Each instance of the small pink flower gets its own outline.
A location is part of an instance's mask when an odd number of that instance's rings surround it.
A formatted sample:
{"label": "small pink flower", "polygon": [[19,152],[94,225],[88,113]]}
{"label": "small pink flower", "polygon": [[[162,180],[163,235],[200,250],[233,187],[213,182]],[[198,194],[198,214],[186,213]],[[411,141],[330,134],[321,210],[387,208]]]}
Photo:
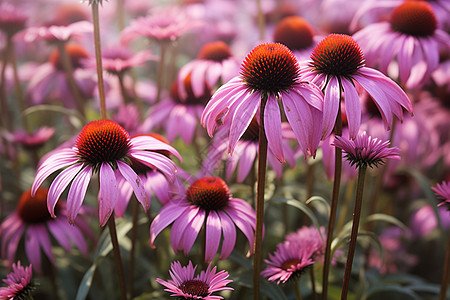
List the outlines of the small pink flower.
{"label": "small pink flower", "polygon": [[432,187],[432,189],[435,193],[437,197],[443,201],[438,204],[438,206],[443,206],[447,208],[450,212],[450,182],[446,181],[443,181],[443,182],[439,184],[439,183],[434,187]]}
{"label": "small pink flower", "polygon": [[356,165],[358,168],[362,166],[371,166],[369,167],[377,166],[384,163],[384,160],[388,158],[395,159],[400,159],[399,152],[399,148],[395,147],[389,147],[390,143],[389,141],[384,141],[371,137],[365,132],[359,135],[353,140],[340,136],[336,136],[333,145],[342,149],[346,154],[346,158],[352,166]]}
{"label": "small pink flower", "polygon": [[430,4],[425,1],[406,1],[394,9],[388,22],[382,22],[369,25],[354,34],[354,37],[365,51],[367,63],[372,66],[378,66],[382,73],[389,74],[389,69],[397,63],[398,72],[391,75],[399,79],[402,84],[409,88],[417,88],[428,82],[433,71],[436,70],[439,64],[439,54],[440,48],[447,49],[450,47],[450,36],[444,31],[438,28],[436,17]]}
{"label": "small pink flower", "polygon": [[[146,50],[141,51],[136,53],[132,53],[130,49],[119,46],[108,48],[102,51],[102,65],[103,69],[111,73],[116,74],[123,73],[132,67],[144,65],[147,61],[158,59],[150,51]],[[89,61],[89,65],[95,68],[96,64],[95,60]]]}
{"label": "small pink flower", "polygon": [[226,290],[233,290],[233,288],[226,286],[233,281],[228,279],[229,274],[225,271],[216,272],[217,267],[211,268],[211,264],[209,264],[205,272],[203,269],[198,275],[194,277],[197,266],[193,267],[191,260],[186,267],[181,266],[180,262],[176,261],[171,264],[171,269],[169,272],[172,280],[165,281],[159,278],[155,280],[166,287],[165,291],[173,293],[171,296],[176,296],[182,299],[192,299],[215,300],[224,299],[221,296],[211,295],[216,292]]}
{"label": "small pink flower", "polygon": [[[84,218],[79,218],[71,226],[67,221],[68,210],[65,204],[59,204],[55,209],[54,219],[51,217],[47,209],[47,201],[48,189],[38,188],[32,197],[30,189],[23,193],[18,203],[17,209],[6,218],[0,225],[1,247],[1,256],[12,262],[17,254],[20,241],[24,236],[24,241],[25,251],[28,259],[38,272],[42,274],[41,263],[41,249],[53,264],[55,263],[53,255],[50,236],[53,236],[58,243],[68,252],[71,247],[71,241],[84,255],[88,255],[88,249],[85,235],[95,239],[93,234]],[[85,210],[82,206],[80,209]]]}
{"label": "small pink flower", "polygon": [[26,149],[35,149],[40,147],[52,137],[55,131],[55,128],[46,127],[44,126],[30,134],[23,130],[19,130],[15,132],[12,136],[12,141],[21,145]]}
{"label": "small pink flower", "polygon": [[302,79],[316,83],[325,93],[323,108],[323,127],[322,138],[327,137],[333,130],[340,105],[341,92],[345,93],[345,107],[348,123],[350,138],[355,138],[359,130],[361,121],[361,104],[355,85],[359,84],[371,95],[383,118],[385,125],[389,130],[392,123],[393,115],[402,120],[403,116],[402,107],[412,113],[412,106],[410,100],[401,88],[393,81],[377,70],[364,66],[364,56],[360,48],[353,38],[347,35],[339,34],[330,34],[317,45],[311,57],[311,61],[307,62],[301,70]]}
{"label": "small pink flower", "polygon": [[10,300],[19,299],[29,299],[30,295],[33,288],[31,281],[32,273],[32,265],[24,268],[21,264],[19,260],[17,263],[13,263],[12,268],[12,272],[7,275],[6,279],[3,279],[3,282],[9,286],[5,287],[0,287],[0,299]]}
{"label": "small pink flower", "polygon": [[20,38],[27,42],[33,42],[37,40],[56,41],[67,41],[72,38],[77,39],[81,38],[84,34],[93,32],[93,26],[91,22],[85,21],[79,21],[66,26],[61,26],[53,25],[49,26],[31,27],[20,33]]}
{"label": "small pink flower", "polygon": [[6,35],[11,37],[18,32],[24,29],[28,17],[20,8],[13,5],[9,3],[4,2],[0,4],[0,31],[3,31]]}
{"label": "small pink flower", "polygon": [[217,177],[203,177],[192,184],[185,193],[180,195],[165,205],[153,221],[150,228],[150,245],[154,248],[154,241],[158,234],[166,227],[173,223],[171,231],[171,244],[174,251],[181,250],[187,255],[194,243],[205,221],[206,224],[206,238],[205,261],[210,262],[214,257],[219,247],[220,242],[222,238],[222,251],[219,259],[224,259],[228,257],[234,248],[236,241],[236,226],[242,231],[249,241],[250,249],[253,249],[254,234],[256,218],[255,210],[244,200],[232,197],[229,188],[223,180]]}
{"label": "small pink flower", "polygon": [[268,142],[268,146],[280,162],[285,163],[282,146],[281,123],[281,114],[278,102],[280,98],[286,117],[296,136],[300,147],[306,155],[315,155],[320,139],[323,103],[323,96],[317,86],[304,82],[300,82],[299,75],[300,70],[296,59],[292,52],[284,45],[276,43],[260,44],[252,50],[245,59],[241,67],[241,75],[232,79],[216,91],[204,110],[201,121],[202,125],[207,128],[208,133],[211,137],[215,130],[222,125],[229,129],[229,144],[228,151],[231,155],[237,143],[244,133],[261,105],[262,98],[266,98],[267,103],[264,112],[265,132]]}
{"label": "small pink flower", "polygon": [[179,153],[172,147],[154,138],[147,136],[139,136],[130,139],[129,134],[119,125],[114,121],[103,119],[88,123],[78,135],[74,147],[70,148],[62,148],[55,151],[40,164],[32,187],[33,195],[46,178],[59,169],[64,169],[54,180],[50,187],[47,204],[49,212],[54,216],[54,209],[61,194],[70,185],[67,201],[69,216],[69,222],[74,222],[85,196],[91,178],[95,172],[99,172],[100,187],[99,194],[99,218],[101,226],[105,225],[114,209],[118,195],[118,179],[119,175],[126,179],[133,188],[137,199],[142,205],[146,212],[150,206],[149,197],[142,184],[142,180],[128,164],[130,159],[134,159],[148,166],[156,168],[170,178],[174,178],[176,170],[175,164],[168,157],[156,152],[160,150],[168,151],[180,159]]}

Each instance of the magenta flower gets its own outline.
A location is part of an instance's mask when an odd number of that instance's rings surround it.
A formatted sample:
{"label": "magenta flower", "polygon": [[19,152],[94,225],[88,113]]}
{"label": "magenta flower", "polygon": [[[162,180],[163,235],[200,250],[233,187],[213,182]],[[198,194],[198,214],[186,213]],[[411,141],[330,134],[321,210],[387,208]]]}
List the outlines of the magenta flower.
{"label": "magenta flower", "polygon": [[131,24],[123,30],[120,37],[121,43],[126,45],[136,38],[141,37],[147,37],[159,41],[174,41],[184,34],[202,25],[197,21],[191,19],[180,9],[176,7],[169,7],[160,11],[156,11],[152,14],[144,17],[140,17],[131,21]]}
{"label": "magenta flower", "polygon": [[384,141],[371,137],[365,132],[359,135],[353,140],[340,136],[336,136],[334,142],[334,146],[340,148],[345,152],[345,156],[352,166],[356,165],[358,168],[362,166],[367,167],[367,166],[374,167],[384,163],[384,160],[389,158],[394,159],[400,159],[399,152],[399,148],[395,147],[389,147],[391,141]]}
{"label": "magenta flower", "polygon": [[425,1],[406,1],[393,10],[389,22],[382,22],[369,25],[354,34],[354,37],[365,51],[367,63],[373,66],[378,66],[382,73],[389,73],[389,68],[398,63],[398,73],[394,75],[399,78],[400,82],[409,88],[415,88],[427,83],[433,71],[436,70],[439,64],[439,48],[446,49],[450,48],[450,36],[444,31],[437,28],[437,21],[431,5]]}
{"label": "magenta flower", "polygon": [[[221,161],[225,159],[225,172],[226,180],[230,180],[233,174],[237,169],[237,182],[243,182],[247,177],[257,157],[258,150],[259,130],[259,125],[256,116],[251,122],[239,141],[236,145],[234,152],[232,156],[227,155],[226,150],[228,146],[226,140],[226,136],[228,132],[227,128],[220,128],[215,135],[210,147],[208,154],[204,160],[202,166],[202,174],[210,174],[219,166]],[[294,152],[289,143],[293,134],[291,128],[287,122],[282,122],[282,142],[283,152],[292,169],[295,165],[295,161]],[[282,178],[283,165],[269,149],[267,159],[269,164],[276,174],[278,178]],[[295,139],[295,134],[293,138]]]}
{"label": "magenta flower", "polygon": [[307,244],[300,245],[296,243],[292,243],[287,241],[278,245],[276,250],[273,254],[269,254],[269,259],[264,260],[268,266],[261,273],[262,276],[267,277],[269,281],[278,281],[277,284],[285,283],[289,280],[298,278],[305,268],[315,263],[314,257],[316,249]]}
{"label": "magenta flower", "polygon": [[204,223],[206,224],[206,238],[205,261],[209,262],[213,259],[218,249],[222,235],[223,237],[220,259],[224,259],[228,257],[234,248],[236,240],[236,234],[235,225],[242,231],[249,241],[250,249],[250,253],[253,246],[256,215],[252,207],[245,201],[231,196],[229,188],[223,180],[217,177],[203,177],[192,184],[185,193],[175,198],[164,206],[152,222],[150,229],[150,245],[154,248],[154,241],[157,236],[164,228],[173,223],[171,231],[171,244],[174,251],[180,250],[184,250],[185,256],[190,251]]}
{"label": "magenta flower", "polygon": [[0,31],[4,32],[6,35],[11,37],[17,33],[25,28],[26,21],[28,20],[28,16],[22,12],[24,11],[10,3],[4,2],[3,1],[0,5]]}
{"label": "magenta flower", "polygon": [[[47,201],[48,189],[38,188],[33,197],[30,190],[24,192],[20,199],[16,210],[5,219],[0,226],[1,246],[1,256],[12,262],[17,254],[20,241],[24,236],[24,241],[25,251],[29,261],[39,273],[42,273],[41,264],[41,249],[53,264],[55,263],[53,255],[50,236],[53,236],[58,243],[69,253],[71,246],[71,241],[84,255],[88,256],[88,249],[85,236],[95,238],[85,219],[79,217],[71,226],[66,220],[68,213],[65,204],[61,203],[55,208],[55,218],[51,217],[47,209]],[[81,206],[81,211],[86,210]]]}
{"label": "magenta flower", "polygon": [[5,287],[0,287],[0,299],[10,300],[21,299],[27,299],[30,297],[33,286],[31,282],[32,272],[32,265],[24,268],[18,260],[17,264],[13,263],[12,268],[12,272],[7,275],[6,279],[3,279],[3,282],[9,286]]}
{"label": "magenta flower", "polygon": [[113,121],[105,119],[90,122],[84,127],[77,137],[74,147],[70,148],[63,148],[55,151],[40,164],[32,187],[33,194],[46,178],[59,169],[64,169],[54,180],[50,187],[47,206],[49,211],[54,217],[54,208],[60,196],[67,186],[71,185],[68,195],[67,202],[70,223],[74,222],[87,190],[88,185],[93,174],[98,171],[100,184],[99,197],[99,218],[101,226],[105,225],[115,207],[118,194],[117,179],[120,174],[130,183],[138,200],[146,212],[150,205],[149,197],[142,184],[142,180],[127,163],[132,159],[159,170],[173,180],[176,170],[176,166],[168,157],[156,151],[163,150],[169,151],[181,160],[179,153],[172,147],[154,138],[147,136],[139,136],[130,139],[129,134],[119,125]]}
{"label": "magenta flower", "polygon": [[177,79],[178,90],[181,98],[183,100],[188,97],[188,92],[185,88],[185,80],[189,75],[193,94],[197,97],[200,97],[205,94],[205,88],[212,90],[219,84],[226,82],[238,74],[239,70],[239,64],[235,57],[234,58],[228,45],[221,41],[206,43],[200,51],[198,58],[190,62],[181,68],[178,74]]}
{"label": "magenta flower", "polygon": [[62,26],[54,25],[48,26],[30,27],[24,31],[20,33],[20,37],[27,42],[33,42],[37,40],[56,41],[67,41],[72,38],[77,39],[81,38],[84,34],[93,32],[93,26],[91,22],[85,21],[79,21],[66,26]]}
{"label": "magenta flower", "polygon": [[55,128],[46,127],[44,126],[30,134],[23,130],[19,130],[15,132],[12,136],[12,141],[21,145],[26,149],[35,149],[40,147],[52,137],[55,131]]}
{"label": "magenta flower", "polygon": [[323,129],[322,138],[327,137],[333,130],[340,105],[340,98],[342,91],[345,95],[345,108],[347,116],[350,138],[356,138],[361,122],[361,103],[355,85],[359,84],[371,95],[383,118],[385,125],[389,130],[394,115],[402,120],[403,116],[402,106],[412,114],[412,106],[410,100],[401,88],[393,81],[378,71],[364,66],[364,60],[363,53],[358,45],[350,36],[341,34],[330,34],[317,45],[306,67],[301,70],[302,80],[310,80],[318,85],[325,92],[323,114]]}
{"label": "magenta flower", "polygon": [[450,212],[450,182],[446,181],[443,181],[443,182],[439,184],[439,183],[434,187],[432,187],[432,189],[435,193],[437,197],[443,201],[438,204],[438,206],[443,206],[447,208]]}
{"label": "magenta flower", "polygon": [[241,67],[241,75],[234,78],[217,90],[207,105],[203,113],[201,121],[202,125],[206,127],[209,135],[212,136],[215,129],[222,125],[229,129],[229,142],[228,153],[232,153],[238,141],[244,133],[261,105],[261,99],[265,98],[267,102],[264,113],[265,125],[265,133],[267,137],[269,148],[280,162],[285,162],[282,146],[281,123],[281,114],[277,99],[281,99],[286,117],[296,136],[300,147],[306,155],[315,155],[320,139],[323,103],[323,95],[315,85],[299,81],[299,68],[297,60],[293,54],[286,46],[276,43],[260,44],[252,50],[245,59]]}
{"label": "magenta flower", "polygon": [[166,287],[165,291],[171,292],[173,296],[179,297],[181,299],[193,299],[214,300],[223,299],[223,297],[211,294],[219,291],[228,290],[233,290],[233,288],[226,286],[233,281],[228,279],[229,274],[223,270],[216,273],[217,267],[211,268],[211,264],[209,264],[205,272],[203,269],[198,275],[194,277],[197,266],[193,267],[191,260],[185,268],[181,266],[180,262],[176,261],[171,264],[171,269],[169,272],[172,280],[165,281],[159,278],[155,280]]}

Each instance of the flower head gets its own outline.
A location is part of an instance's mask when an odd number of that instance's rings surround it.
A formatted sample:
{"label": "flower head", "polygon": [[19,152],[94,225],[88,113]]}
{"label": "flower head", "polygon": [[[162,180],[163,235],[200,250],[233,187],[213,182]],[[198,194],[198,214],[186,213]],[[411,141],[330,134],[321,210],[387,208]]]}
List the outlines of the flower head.
{"label": "flower head", "polygon": [[12,137],[13,141],[22,145],[26,149],[36,149],[40,147],[52,137],[55,131],[55,128],[46,127],[44,126],[30,134],[23,130],[19,130],[14,133]]}
{"label": "flower head", "polygon": [[12,272],[7,275],[6,279],[3,279],[3,282],[9,286],[5,287],[0,287],[0,299],[17,300],[24,299],[28,299],[33,288],[31,281],[32,273],[32,265],[24,268],[21,264],[19,260],[17,263],[13,263],[12,268]]}
{"label": "flower head", "polygon": [[434,187],[432,187],[432,189],[435,193],[437,197],[443,201],[438,204],[438,206],[445,206],[449,211],[450,209],[450,182],[446,181],[443,181],[443,182],[439,184],[439,183]]}
{"label": "flower head", "polygon": [[166,287],[165,291],[173,293],[171,296],[176,296],[182,299],[193,299],[214,300],[223,299],[223,297],[211,294],[219,291],[226,290],[233,290],[232,288],[226,286],[233,281],[228,279],[229,274],[225,271],[216,272],[217,267],[211,268],[211,264],[209,264],[205,272],[203,269],[198,275],[194,277],[195,272],[197,265],[194,267],[190,260],[188,265],[184,267],[177,261],[171,263],[171,269],[169,272],[172,280],[165,281],[159,278],[155,280]]}
{"label": "flower head", "polygon": [[353,140],[348,139],[344,137],[338,136],[335,137],[334,146],[342,149],[346,154],[345,156],[352,166],[356,164],[357,168],[370,166],[369,167],[377,166],[384,163],[384,160],[388,158],[395,159],[400,159],[399,152],[399,148],[395,147],[389,147],[390,142],[377,139],[370,136],[365,131]]}
{"label": "flower head", "polygon": [[238,141],[244,133],[261,105],[261,101],[266,101],[264,113],[265,131],[270,149],[280,162],[285,162],[282,148],[281,133],[281,114],[278,102],[280,98],[287,119],[293,130],[302,149],[305,154],[315,155],[320,138],[322,117],[323,95],[316,86],[299,80],[299,66],[294,55],[286,46],[276,43],[266,43],[255,47],[247,56],[241,66],[241,75],[235,77],[216,91],[204,110],[201,122],[207,129],[208,133],[211,137],[216,128],[223,125],[229,128],[229,143],[228,152],[232,153]]}
{"label": "flower head", "polygon": [[310,24],[304,19],[300,17],[294,16],[286,17],[278,23],[275,29],[274,36],[274,41],[285,45],[293,51],[298,51],[303,50],[309,48],[313,45],[313,30]]}
{"label": "flower head", "polygon": [[26,21],[28,20],[28,15],[24,14],[22,10],[9,3],[4,2],[0,6],[0,31],[3,31],[7,36],[12,36],[18,32],[25,28]]}
{"label": "flower head", "polygon": [[[108,48],[102,51],[102,67],[107,71],[113,74],[120,74],[125,72],[132,67],[144,65],[146,61],[151,60],[156,60],[156,58],[150,51],[144,50],[134,54],[127,48],[118,46],[116,47]],[[95,61],[90,62],[94,68],[95,65]]]}
{"label": "flower head", "polygon": [[221,259],[224,259],[229,256],[234,247],[236,240],[236,234],[235,225],[239,228],[247,238],[251,248],[253,244],[256,214],[248,203],[241,199],[233,198],[228,187],[224,181],[217,177],[203,177],[194,182],[186,191],[185,193],[175,198],[164,206],[152,222],[150,229],[150,244],[152,247],[156,237],[162,230],[173,222],[171,233],[171,243],[174,251],[183,249],[186,255],[190,250],[205,221],[206,227],[206,238],[205,261],[211,261],[214,257],[218,249],[222,237],[223,235]]}
{"label": "flower head", "polygon": [[[33,196],[30,189],[23,193],[18,203],[16,210],[7,217],[0,225],[1,247],[1,256],[12,262],[17,254],[20,241],[23,236],[24,240],[25,251],[28,259],[37,271],[41,274],[41,248],[50,261],[54,263],[51,241],[49,232],[66,251],[70,251],[71,241],[83,254],[88,255],[88,248],[85,236],[94,237],[86,222],[83,218],[79,218],[72,226],[66,221],[67,213],[67,209],[65,203],[60,203],[54,208],[55,218],[52,218],[47,209],[47,197],[50,190],[43,188],[37,188]],[[86,210],[81,206],[82,211]]]}
{"label": "flower head", "polygon": [[355,86],[358,84],[371,95],[383,118],[386,128],[390,128],[394,115],[403,120],[403,112],[402,107],[412,113],[412,106],[410,100],[401,88],[393,81],[377,70],[365,67],[363,53],[358,45],[352,37],[342,34],[330,34],[318,44],[311,55],[311,59],[301,70],[301,79],[310,80],[323,89],[325,94],[323,108],[323,124],[322,139],[326,138],[333,130],[340,105],[340,99],[343,93],[345,97],[345,109],[348,123],[350,138],[355,138],[358,133],[361,122],[361,106],[359,96]]}
{"label": "flower head", "polygon": [[64,26],[60,26],[56,25],[35,27],[31,27],[20,34],[26,42],[33,42],[37,40],[56,41],[67,41],[72,38],[79,39],[84,34],[93,32],[93,26],[91,22],[85,21],[80,21]]}
{"label": "flower head", "polygon": [[141,136],[130,138],[129,134],[119,124],[110,120],[104,119],[90,122],[80,131],[73,148],[64,148],[56,150],[40,164],[32,188],[33,194],[46,178],[54,172],[60,169],[65,168],[55,179],[50,187],[48,198],[48,208],[52,216],[54,216],[54,208],[60,196],[67,186],[71,184],[67,199],[69,214],[69,223],[74,221],[86,193],[89,182],[94,172],[98,172],[100,178],[99,209],[100,225],[105,225],[115,206],[118,194],[117,179],[122,176],[130,183],[138,200],[146,211],[150,205],[149,197],[142,184],[142,180],[129,165],[131,158],[146,165],[157,169],[173,180],[176,169],[175,164],[166,156],[155,151],[166,150],[181,159],[177,151],[169,145],[149,136]]}

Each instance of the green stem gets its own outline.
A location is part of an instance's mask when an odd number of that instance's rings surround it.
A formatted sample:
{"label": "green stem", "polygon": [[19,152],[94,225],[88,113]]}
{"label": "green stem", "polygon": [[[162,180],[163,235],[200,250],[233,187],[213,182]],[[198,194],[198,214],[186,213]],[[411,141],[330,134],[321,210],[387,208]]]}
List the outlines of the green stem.
{"label": "green stem", "polygon": [[94,38],[95,50],[97,70],[98,82],[99,95],[100,101],[100,113],[102,118],[105,119],[107,118],[107,114],[106,105],[104,85],[103,74],[102,62],[101,51],[101,47],[99,19],[98,4],[96,1],[93,1],[92,6],[92,12],[94,28]]}
{"label": "green stem", "polygon": [[253,261],[254,265],[253,270],[253,280],[254,300],[259,300],[260,288],[260,278],[261,266],[263,233],[264,213],[264,205],[265,183],[266,172],[267,154],[268,143],[264,128],[264,112],[267,100],[267,96],[262,96],[261,99],[260,115],[259,134],[259,144],[258,167],[257,183],[256,206],[256,218],[254,246],[254,257]]}
{"label": "green stem", "polygon": [[354,255],[356,248],[358,231],[362,204],[364,185],[365,178],[367,166],[363,165],[359,168],[358,174],[357,185],[355,204],[353,214],[353,221],[351,234],[348,252],[346,265],[345,267],[343,284],[341,296],[341,300],[346,300],[347,298],[349,288],[351,273]]}
{"label": "green stem", "polygon": [[450,281],[450,233],[447,237],[447,246],[445,258],[444,267],[442,278],[440,291],[439,296],[439,300],[445,300],[446,298],[447,291]]}
{"label": "green stem", "polygon": [[[328,280],[329,272],[331,261],[331,244],[333,237],[334,226],[336,218],[337,208],[340,186],[341,179],[342,161],[342,149],[335,147],[335,167],[333,189],[330,207],[330,213],[329,220],[327,228],[327,234],[325,252],[323,274],[322,299],[327,300]],[[342,123],[341,110],[339,105],[338,114],[335,126],[335,136],[342,136]]]}
{"label": "green stem", "polygon": [[119,285],[121,298],[122,300],[126,300],[127,299],[126,292],[126,288],[125,279],[122,261],[119,245],[117,235],[114,213],[112,213],[108,221],[108,225],[111,239],[111,241],[113,248],[114,258],[119,279]]}
{"label": "green stem", "polygon": [[136,244],[137,230],[138,224],[139,208],[139,204],[137,200],[134,196],[133,196],[131,200],[132,202],[132,218],[131,241],[130,258],[129,265],[129,290],[130,298],[132,299],[134,295],[134,274],[135,260]]}
{"label": "green stem", "polygon": [[312,264],[309,269],[310,269],[310,273],[311,287],[312,292],[311,290],[313,300],[315,300],[317,299],[317,295],[315,283],[314,268],[314,264]]}
{"label": "green stem", "polygon": [[300,279],[294,281],[294,289],[296,300],[302,300],[301,292],[300,287]]}

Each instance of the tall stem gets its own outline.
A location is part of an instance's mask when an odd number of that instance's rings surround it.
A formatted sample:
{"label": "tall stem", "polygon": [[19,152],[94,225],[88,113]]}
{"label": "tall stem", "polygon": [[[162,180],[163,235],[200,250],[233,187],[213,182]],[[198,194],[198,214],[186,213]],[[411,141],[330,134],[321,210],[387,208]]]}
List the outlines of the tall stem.
{"label": "tall stem", "polygon": [[132,200],[132,218],[131,241],[130,258],[129,265],[129,290],[130,298],[132,299],[134,295],[133,296],[134,290],[134,273],[136,245],[137,230],[138,222],[139,211],[139,207],[137,199],[133,196],[131,200]]}
{"label": "tall stem", "polygon": [[[335,147],[335,165],[334,178],[333,189],[330,207],[330,214],[327,229],[327,234],[325,252],[323,274],[322,299],[327,300],[328,279],[331,260],[331,244],[333,237],[334,226],[336,217],[337,207],[340,188],[341,179],[342,161],[342,149]],[[340,105],[339,104],[338,115],[336,120],[335,129],[335,136],[342,136],[342,121]]]}
{"label": "tall stem", "polygon": [[132,101],[131,100],[127,92],[124,82],[124,74],[121,72],[120,71],[117,75],[119,83],[122,96],[122,98],[124,102],[124,104],[128,104]]}
{"label": "tall stem", "polygon": [[348,292],[349,286],[354,255],[356,247],[359,224],[361,212],[364,184],[367,166],[363,165],[359,169],[358,174],[356,195],[355,204],[353,214],[353,221],[351,234],[348,253],[347,258],[346,266],[345,267],[343,284],[341,296],[341,300],[346,300]]}
{"label": "tall stem", "polygon": [[161,93],[163,88],[164,82],[164,77],[165,61],[167,46],[166,42],[162,41],[161,43],[160,56],[160,60],[158,65],[157,78],[157,89],[156,102],[154,103],[159,103],[161,97]]}
{"label": "tall stem", "polygon": [[258,167],[257,184],[256,207],[256,226],[254,244],[253,289],[254,300],[259,300],[260,284],[260,277],[261,265],[263,233],[264,211],[264,204],[265,182],[266,173],[267,153],[267,148],[268,146],[264,128],[264,112],[267,100],[267,96],[262,96],[261,99],[260,115],[259,134],[259,144]]}
{"label": "tall stem", "polygon": [[260,36],[260,41],[264,40],[265,30],[265,22],[264,15],[262,9],[262,5],[261,0],[257,0],[258,19],[258,24]]}
{"label": "tall stem", "polygon": [[3,112],[2,117],[3,120],[6,127],[8,131],[13,131],[13,124],[11,116],[11,113],[9,109],[8,101],[6,93],[6,68],[8,63],[8,59],[11,47],[11,43],[7,43],[5,49],[3,50],[2,65],[1,71],[0,74],[0,97],[1,111]]}
{"label": "tall stem", "polygon": [[121,298],[122,300],[126,300],[127,299],[126,294],[126,288],[125,279],[122,261],[119,245],[117,235],[114,213],[109,217],[108,224],[114,254],[114,258],[116,266],[119,279],[119,285]]}
{"label": "tall stem", "polygon": [[125,27],[125,14],[124,16],[125,11],[124,4],[124,0],[117,0],[116,12],[118,25],[120,31],[122,31]]}
{"label": "tall stem", "polygon": [[300,279],[296,280],[295,279],[294,285],[294,289],[296,300],[302,300],[301,292],[300,287]]}
{"label": "tall stem", "polygon": [[71,92],[74,98],[76,106],[78,111],[83,117],[85,116],[84,103],[82,95],[74,77],[74,69],[69,55],[66,49],[66,41],[57,41],[56,43],[60,57],[63,69]]}
{"label": "tall stem", "polygon": [[443,272],[439,296],[439,300],[445,300],[446,298],[447,291],[450,281],[450,234],[448,234],[447,239],[447,246]]}
{"label": "tall stem", "polygon": [[312,264],[309,269],[310,269],[310,273],[311,287],[311,291],[313,300],[316,300],[317,298],[316,287],[315,283],[314,268],[314,264]]}
{"label": "tall stem", "polygon": [[100,112],[103,119],[107,118],[106,104],[105,95],[103,75],[102,61],[101,52],[101,44],[100,35],[99,20],[98,3],[95,1],[93,1],[92,6],[92,11],[94,30],[94,38],[95,50],[97,70],[98,82],[99,95],[100,101]]}

